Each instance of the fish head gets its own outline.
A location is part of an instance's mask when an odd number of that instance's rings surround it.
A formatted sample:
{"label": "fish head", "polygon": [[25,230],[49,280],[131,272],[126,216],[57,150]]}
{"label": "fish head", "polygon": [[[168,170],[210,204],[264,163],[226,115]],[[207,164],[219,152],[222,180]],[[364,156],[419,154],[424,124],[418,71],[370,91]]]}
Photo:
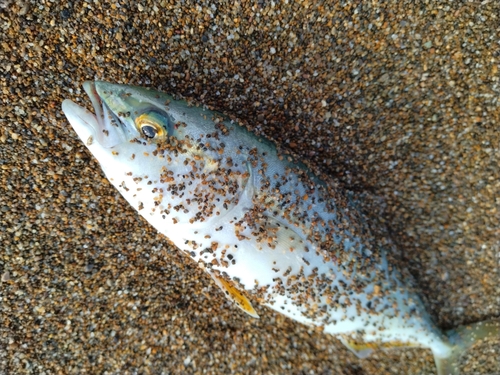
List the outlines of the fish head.
{"label": "fish head", "polygon": [[[99,162],[107,175],[107,171],[114,168],[123,169],[134,169],[134,165],[139,168],[155,162],[150,158],[145,160],[144,156],[158,148],[158,144],[171,142],[174,138],[179,137],[181,132],[176,130],[176,122],[180,121],[184,102],[174,101],[169,95],[145,88],[109,83],[101,81],[86,81],[83,86],[90,99],[94,109],[94,113],[78,105],[70,100],[64,100],[62,106],[63,111],[75,131],[90,151]],[[180,108],[175,107],[180,102]]]}
{"label": "fish head", "polygon": [[93,82],[87,81],[83,86],[91,101],[94,108],[95,114],[81,107],[69,100],[65,100],[62,105],[63,111],[80,138],[85,141],[91,151],[97,147],[111,149],[120,144],[143,138],[147,141],[157,142],[173,134],[175,119],[169,114],[169,110],[164,104],[170,100],[168,95],[143,88],[109,83],[100,81]]}
{"label": "fish head", "polygon": [[[200,146],[199,138],[214,131],[216,126],[206,109],[193,106],[182,100],[176,100],[167,94],[143,88],[97,81],[98,82],[85,82],[84,87],[94,107],[94,113],[69,100],[63,102],[62,109],[75,131],[99,163],[105,175],[127,200],[134,207],[154,225],[158,227],[152,220],[168,220],[178,223],[189,222],[196,211],[192,209],[187,213],[191,195],[195,196],[207,186],[201,181],[212,173],[216,173],[218,164],[208,153],[207,147]],[[186,209],[178,213],[168,208],[181,205]],[[187,184],[194,188],[189,192],[184,191]],[[211,151],[215,155],[220,156],[219,152]],[[162,199],[168,194],[168,199]]]}

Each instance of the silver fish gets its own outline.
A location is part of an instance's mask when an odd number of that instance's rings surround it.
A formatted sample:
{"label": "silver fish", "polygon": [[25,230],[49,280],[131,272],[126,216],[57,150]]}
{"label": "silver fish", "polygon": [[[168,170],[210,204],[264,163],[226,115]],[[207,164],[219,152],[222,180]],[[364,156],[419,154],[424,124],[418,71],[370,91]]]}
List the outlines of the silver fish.
{"label": "silver fish", "polygon": [[432,349],[439,375],[457,374],[460,355],[478,340],[491,336],[500,336],[500,324],[496,321],[481,322],[444,333],[433,324],[417,294],[388,260],[385,245],[378,242],[350,197],[335,185],[322,182],[304,166],[278,151],[272,143],[260,138],[218,113],[177,100],[163,93],[143,88],[99,82],[85,82],[84,87],[94,107],[94,114],[68,100],[63,101],[62,109],[76,132],[100,164],[107,177],[129,203],[153,226],[202,267],[233,302],[251,316],[258,317],[249,297],[301,323],[322,327],[324,332],[335,335],[359,357],[367,356],[375,347],[412,346]]}

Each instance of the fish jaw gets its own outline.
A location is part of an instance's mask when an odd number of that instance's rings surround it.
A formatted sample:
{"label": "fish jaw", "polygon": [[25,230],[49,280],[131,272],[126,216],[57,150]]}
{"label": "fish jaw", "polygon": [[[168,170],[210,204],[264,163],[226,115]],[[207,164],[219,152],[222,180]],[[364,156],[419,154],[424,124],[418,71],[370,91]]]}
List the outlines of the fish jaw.
{"label": "fish jaw", "polygon": [[86,81],[83,85],[84,90],[88,94],[94,109],[94,113],[78,105],[70,100],[64,100],[61,108],[75,131],[93,154],[97,157],[96,153],[99,148],[109,149],[133,139],[138,134],[133,125],[131,126],[126,119],[120,119],[108,106],[98,93],[96,89],[96,82]]}
{"label": "fish jaw", "polygon": [[104,143],[102,138],[105,136],[101,123],[96,115],[87,109],[82,107],[70,100],[67,99],[62,102],[62,110],[76,133],[83,143],[99,162],[104,170],[108,163],[107,162],[112,154],[112,149],[102,144]]}
{"label": "fish jaw", "polygon": [[77,134],[88,147],[92,145],[99,129],[99,126],[96,115],[68,99],[65,99],[62,104],[62,110],[70,123]]}

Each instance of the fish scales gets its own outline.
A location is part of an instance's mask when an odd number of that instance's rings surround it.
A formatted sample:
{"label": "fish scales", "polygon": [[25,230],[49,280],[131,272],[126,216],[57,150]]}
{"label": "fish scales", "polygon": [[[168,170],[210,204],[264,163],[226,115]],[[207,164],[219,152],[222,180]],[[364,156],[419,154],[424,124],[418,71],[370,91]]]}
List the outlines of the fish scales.
{"label": "fish scales", "polygon": [[[84,86],[96,111],[95,115],[70,101],[63,102],[63,110],[76,131],[99,162],[106,176],[132,206],[152,225],[201,266],[236,305],[252,316],[258,316],[247,295],[299,322],[320,327],[327,333],[337,335],[347,347],[361,357],[368,355],[374,348],[390,346],[417,346],[433,350],[440,375],[459,373],[455,361],[467,347],[459,337],[466,335],[464,327],[450,334],[443,333],[433,324],[416,292],[387,258],[388,243],[382,243],[372,234],[366,221],[351,197],[333,182],[324,183],[289,155],[279,153],[272,143],[255,135],[220,114],[176,100],[166,94],[142,88],[99,82],[86,82]],[[497,322],[480,322],[475,327],[473,343],[483,337],[500,334]]]}

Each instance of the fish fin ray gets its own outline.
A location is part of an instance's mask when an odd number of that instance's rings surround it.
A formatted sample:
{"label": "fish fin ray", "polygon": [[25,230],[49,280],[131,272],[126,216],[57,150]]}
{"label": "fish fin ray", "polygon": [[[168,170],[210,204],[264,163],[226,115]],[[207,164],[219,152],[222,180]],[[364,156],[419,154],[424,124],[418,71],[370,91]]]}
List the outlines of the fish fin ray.
{"label": "fish fin ray", "polygon": [[227,281],[222,277],[218,276],[213,273],[207,271],[222,291],[224,295],[238,307],[249,315],[255,318],[259,318],[259,316],[249,300],[234,284],[232,281]]}
{"label": "fish fin ray", "polygon": [[417,347],[420,345],[409,342],[394,341],[386,342],[361,342],[349,336],[344,335],[338,337],[341,342],[352,352],[360,359],[366,358],[374,351],[380,349],[386,349],[406,347]]}
{"label": "fish fin ray", "polygon": [[435,355],[435,361],[438,373],[438,375],[460,375],[459,362],[461,357],[464,353],[481,340],[489,338],[500,338],[500,320],[488,320],[472,324],[464,325],[451,330],[446,333],[450,342],[453,346],[451,353],[448,357],[443,358]]}
{"label": "fish fin ray", "polygon": [[339,336],[338,338],[346,348],[359,358],[362,359],[369,357],[374,350],[373,344],[360,343],[351,338],[343,336]]}

